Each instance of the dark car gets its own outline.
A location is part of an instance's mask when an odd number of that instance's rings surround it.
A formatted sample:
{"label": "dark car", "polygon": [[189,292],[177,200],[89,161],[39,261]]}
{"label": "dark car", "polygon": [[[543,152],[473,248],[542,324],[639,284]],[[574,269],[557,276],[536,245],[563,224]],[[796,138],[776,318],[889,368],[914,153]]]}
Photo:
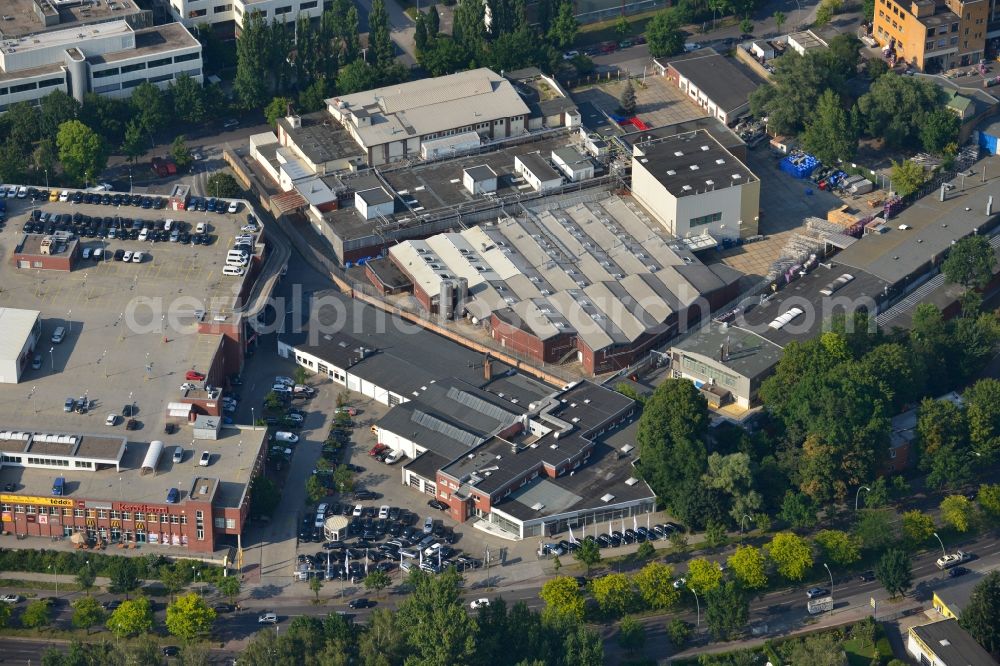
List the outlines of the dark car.
{"label": "dark car", "polygon": [[959,577],[969,573],[970,570],[968,568],[960,566],[952,567],[948,572],[948,576],[952,578]]}
{"label": "dark car", "polygon": [[376,493],[372,491],[362,490],[355,492],[353,496],[355,500],[369,501],[378,499],[380,496]]}
{"label": "dark car", "polygon": [[233,611],[234,609],[232,605],[225,603],[220,603],[213,606],[213,610],[217,613],[228,613]]}
{"label": "dark car", "polygon": [[596,539],[597,544],[601,548],[606,548],[611,546],[611,540],[609,535],[605,534],[600,534]]}
{"label": "dark car", "polygon": [[876,579],[874,571],[868,570],[860,574],[860,582],[871,582]]}
{"label": "dark car", "polygon": [[439,510],[445,510],[448,508],[447,505],[435,499],[431,499],[427,503],[429,507]]}
{"label": "dark car", "polygon": [[352,609],[364,609],[374,607],[375,603],[365,598],[358,598],[360,599],[355,599],[349,602],[348,607]]}
{"label": "dark car", "polygon": [[166,646],[161,649],[164,656],[175,656],[179,655],[180,651],[177,646]]}

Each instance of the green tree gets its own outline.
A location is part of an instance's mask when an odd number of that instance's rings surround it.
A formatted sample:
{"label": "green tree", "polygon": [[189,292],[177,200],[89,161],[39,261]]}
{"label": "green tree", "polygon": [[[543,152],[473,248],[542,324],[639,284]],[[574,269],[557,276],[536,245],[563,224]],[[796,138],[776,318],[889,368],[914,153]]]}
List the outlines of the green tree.
{"label": "green tree", "polygon": [[601,556],[598,544],[593,540],[583,540],[579,547],[574,553],[574,558],[581,563],[585,565],[588,577],[592,567],[601,561]]}
{"label": "green tree", "polygon": [[178,562],[171,565],[166,565],[160,568],[160,581],[166,589],[171,598],[187,586],[191,584],[194,574],[190,567],[183,563]]}
{"label": "green tree", "polygon": [[187,168],[193,160],[190,149],[187,145],[185,135],[179,135],[173,140],[170,151],[170,155],[179,169],[183,170]]}
{"label": "green tree", "polygon": [[88,635],[92,626],[103,624],[106,618],[106,614],[100,603],[94,597],[86,596],[73,601],[73,607],[72,622],[75,627],[85,629]]}
{"label": "green tree", "polygon": [[203,122],[207,118],[205,103],[204,89],[200,83],[188,75],[183,73],[178,74],[170,86],[170,97],[173,103],[173,114],[175,118],[187,123],[195,124]]}
{"label": "green tree", "polygon": [[848,666],[847,657],[838,637],[830,633],[809,635],[797,640],[788,641],[779,647],[782,663],[795,664],[809,664],[813,666]]}
{"label": "green tree", "polygon": [[[944,99],[944,92],[932,84],[915,77],[902,76],[893,72],[889,72],[872,82],[867,93],[858,98],[859,115],[864,121],[863,131],[869,136],[881,138],[891,146],[917,148],[921,143],[921,125],[928,115],[940,108]],[[897,191],[902,194],[903,190],[897,186]]]}
{"label": "green tree", "polygon": [[418,13],[416,17],[414,36],[414,44],[418,53],[424,50],[428,43],[428,37],[426,24],[426,20],[423,13]]}
{"label": "green tree", "polygon": [[236,42],[237,67],[234,88],[237,100],[241,107],[248,110],[261,108],[265,103],[268,92],[267,77],[268,29],[262,13],[254,11],[244,17],[240,33]]}
{"label": "green tree", "polygon": [[952,245],[947,257],[941,267],[942,272],[948,281],[970,288],[982,289],[992,278],[996,262],[996,258],[986,236],[973,235],[962,238]]}
{"label": "green tree", "polygon": [[56,138],[56,144],[58,148],[59,159],[67,176],[75,182],[80,183],[99,176],[107,164],[107,149],[101,137],[81,122],[76,120],[71,120],[60,125]]}
{"label": "green tree", "polygon": [[749,600],[735,581],[727,581],[705,593],[705,619],[712,634],[718,640],[726,640],[747,625],[749,614]]}
{"label": "green tree", "polygon": [[646,641],[645,627],[630,615],[626,615],[619,624],[619,629],[617,640],[620,646],[630,654],[634,654],[642,651]]}
{"label": "green tree", "polygon": [[309,584],[309,589],[313,592],[315,596],[314,601],[317,602],[319,601],[319,594],[323,587],[323,583],[319,577],[315,576],[310,579]]}
{"label": "green tree", "polygon": [[148,598],[141,596],[134,599],[124,601],[118,608],[113,611],[106,624],[107,628],[118,637],[148,633],[153,627],[153,612]]}
{"label": "green tree", "polygon": [[787,18],[785,14],[779,10],[780,11],[775,11],[772,17],[775,23],[776,30],[780,35],[781,31],[781,27],[786,23]]}
{"label": "green tree", "polygon": [[656,554],[656,549],[650,541],[645,541],[640,543],[635,552],[636,559],[644,560],[652,558]]}
{"label": "green tree", "polygon": [[860,539],[843,531],[837,530],[822,530],[815,535],[814,540],[819,547],[825,559],[838,565],[845,566],[861,560],[860,545]]}
{"label": "green tree", "polygon": [[166,101],[162,91],[154,84],[144,81],[135,88],[130,97],[130,104],[144,132],[153,135],[165,126],[169,117]]}
{"label": "green tree", "polygon": [[737,581],[746,589],[761,589],[767,586],[766,565],[766,560],[762,551],[755,547],[748,545],[737,547],[736,551],[726,561],[732,570]]}
{"label": "green tree", "polygon": [[806,540],[790,532],[783,532],[775,535],[767,547],[770,559],[774,563],[779,574],[791,581],[800,581],[813,565],[813,556],[811,547]]}
{"label": "green tree", "polygon": [[591,591],[603,613],[609,616],[621,616],[630,610],[634,604],[635,594],[630,581],[627,575],[618,573],[611,573],[595,579],[591,583]]}
{"label": "green tree", "polygon": [[965,532],[969,530],[973,523],[976,517],[975,512],[975,505],[969,499],[962,495],[951,495],[944,498],[941,503],[939,508],[942,521],[959,532]]}
{"label": "green tree", "polygon": [[1000,653],[1000,571],[990,571],[974,588],[969,600],[962,609],[959,620],[960,624],[982,647],[995,656]]}
{"label": "green tree", "polygon": [[387,666],[403,663],[407,651],[406,644],[406,638],[400,629],[393,612],[387,609],[377,609],[369,618],[366,631],[361,635],[358,642],[359,654],[365,666]]}
{"label": "green tree", "polygon": [[378,66],[386,66],[394,60],[395,54],[395,48],[391,40],[389,20],[384,0],[372,0],[368,19],[369,25],[369,41]]}
{"label": "green tree", "polygon": [[753,21],[748,17],[750,16],[745,16],[740,22],[739,26],[741,31],[746,34],[752,34],[754,30],[754,25]]}
{"label": "green tree", "polygon": [[305,487],[306,488],[307,502],[313,504],[317,503],[326,497],[327,491],[317,476],[311,475],[307,480]]}
{"label": "green tree", "polygon": [[646,26],[646,36],[650,54],[654,57],[669,57],[684,52],[684,34],[682,30],[682,22],[674,8],[669,8],[656,13]]}
{"label": "green tree", "polygon": [[192,593],[179,597],[166,608],[166,627],[171,634],[189,643],[196,638],[208,634],[216,618],[216,611],[208,606],[200,595]]}
{"label": "green tree", "polygon": [[621,40],[628,36],[630,29],[630,22],[623,16],[619,16],[614,25],[615,32],[620,41]]}
{"label": "green tree", "polygon": [[751,112],[758,116],[767,116],[769,129],[780,134],[798,134],[812,116],[820,96],[828,89],[841,97],[849,93],[846,82],[853,72],[844,70],[844,62],[830,49],[823,53],[811,51],[802,56],[794,53],[776,60],[772,83],[759,87],[750,97]]}
{"label": "green tree", "polygon": [[356,60],[341,68],[337,76],[336,89],[344,94],[349,94],[374,88],[378,80],[378,70],[363,60]]}
{"label": "green tree", "polygon": [[124,139],[121,145],[120,150],[133,165],[135,164],[138,159],[145,154],[146,150],[141,128],[138,122],[133,120],[127,124],[124,135]]}
{"label": "green tree", "polygon": [[319,111],[325,108],[325,99],[330,96],[332,91],[325,77],[319,76],[299,94],[298,104],[302,111],[307,113]]}
{"label": "green tree", "polygon": [[678,618],[673,618],[667,625],[666,632],[675,651],[679,651],[687,642],[692,632],[691,624]]}
{"label": "green tree", "polygon": [[896,531],[893,521],[894,513],[890,510],[880,510],[866,509],[861,511],[853,531],[856,537],[860,539],[862,548],[869,550],[880,550],[896,540]]}
{"label": "green tree", "polygon": [[51,622],[51,608],[47,600],[37,600],[29,603],[21,615],[21,623],[24,628],[40,628],[48,626]]}
{"label": "green tree", "polygon": [[13,613],[11,606],[8,604],[0,604],[0,628],[5,628],[8,626]]}
{"label": "green tree", "polygon": [[964,484],[974,476],[975,461],[970,449],[967,422],[963,408],[950,401],[925,398],[921,403],[918,411],[917,434],[917,442],[920,452],[920,468],[929,472],[927,480],[930,485],[936,487],[954,487]]}
{"label": "green tree", "polygon": [[440,17],[437,9],[435,5],[432,4],[427,14],[426,25],[427,34],[429,39],[437,37],[440,27]]}
{"label": "green tree", "polygon": [[[763,503],[762,495],[754,489],[754,471],[749,454],[742,451],[724,455],[714,452],[707,459],[707,470],[703,478],[705,486],[719,491],[728,497],[729,515],[734,522],[741,522],[744,515],[751,515],[759,511]],[[720,545],[725,536],[724,530],[722,535],[712,535]]]}
{"label": "green tree", "polygon": [[555,47],[559,49],[566,49],[572,46],[579,30],[579,23],[575,16],[573,2],[570,0],[563,0],[559,5],[556,16],[548,32],[548,37]]}
{"label": "green tree", "polygon": [[442,76],[454,73],[467,67],[469,60],[468,52],[462,46],[446,36],[440,36],[419,54],[419,59],[422,66],[434,76]]}
{"label": "green tree", "polygon": [[75,577],[77,585],[87,594],[89,595],[90,591],[94,586],[96,579],[96,574],[92,566],[83,566],[78,569]]}
{"label": "green tree", "polygon": [[43,137],[51,137],[56,135],[61,125],[66,122],[75,119],[79,116],[81,109],[80,103],[62,90],[55,90],[41,99],[40,106],[40,130],[39,135]]}
{"label": "green tree", "polygon": [[556,576],[545,582],[540,591],[539,596],[546,604],[544,613],[553,617],[567,617],[575,621],[582,621],[584,614],[584,599],[580,592],[579,587],[573,578],[565,576]]}
{"label": "green tree", "polygon": [[630,117],[635,115],[637,106],[636,93],[631,81],[631,79],[627,79],[625,87],[619,99],[620,108],[623,115]]}
{"label": "green tree", "polygon": [[136,564],[132,558],[123,557],[112,559],[107,568],[107,572],[110,579],[109,591],[118,594],[123,593],[127,594],[139,588],[141,582]]}
{"label": "green tree", "polygon": [[45,138],[38,142],[32,154],[32,162],[36,172],[38,173],[53,172],[57,157],[57,153],[54,141],[50,138]]}
{"label": "green tree", "polygon": [[478,0],[460,0],[453,14],[452,36],[455,43],[463,48],[469,56],[477,54],[483,50],[485,43],[485,3]]}
{"label": "green tree", "polygon": [[231,604],[235,604],[241,592],[241,585],[239,577],[235,575],[228,575],[220,579],[216,586],[219,593],[227,598]]}
{"label": "green tree", "polygon": [[957,145],[961,123],[957,115],[945,108],[937,108],[924,116],[921,121],[921,126],[919,130],[919,137],[924,150],[936,154],[944,154],[950,146]]}
{"label": "green tree", "polygon": [[691,492],[706,498],[709,494],[702,492],[701,478],[707,467],[707,455],[704,439],[707,433],[707,403],[690,381],[682,379],[669,379],[660,384],[646,404],[638,423],[637,440],[643,461],[642,474],[658,496],[687,524],[694,525],[704,524],[705,518],[690,508]]}
{"label": "green tree", "polygon": [[930,540],[935,530],[935,526],[933,518],[929,515],[915,509],[903,513],[902,518],[902,531],[907,543],[912,547],[916,547],[922,545]]}
{"label": "green tree", "polygon": [[253,517],[264,516],[270,516],[277,507],[280,501],[280,494],[274,482],[262,476],[257,476],[253,481],[251,487],[251,512]]}
{"label": "green tree", "polygon": [[977,500],[985,516],[995,522],[1000,520],[1000,484],[984,484],[979,487],[977,496]]}
{"label": "green tree", "polygon": [[434,577],[417,570],[411,573],[409,580],[412,590],[411,594],[398,605],[397,620],[412,649],[411,659],[416,663],[431,664],[465,663],[472,657],[475,647],[475,620],[465,611],[460,598],[460,576],[452,568]]}
{"label": "green tree", "polygon": [[806,529],[815,526],[818,521],[817,514],[817,509],[811,498],[804,494],[793,491],[788,491],[783,500],[779,517],[790,524],[793,528]]}
{"label": "green tree", "polygon": [[384,571],[380,569],[374,570],[365,577],[364,582],[365,588],[379,594],[382,590],[386,588],[391,584],[391,580],[388,574]]}
{"label": "green tree", "polygon": [[227,173],[221,172],[215,172],[206,179],[206,192],[212,196],[227,198],[237,198],[242,196],[242,190],[235,178]]}
{"label": "green tree", "polygon": [[703,558],[693,558],[688,564],[687,586],[701,595],[712,589],[716,588],[722,581],[723,575],[721,570],[717,563]]}
{"label": "green tree", "polygon": [[829,23],[834,15],[842,8],[843,0],[822,0],[817,9],[815,21],[815,26],[823,26]]}
{"label": "green tree", "polygon": [[841,160],[848,161],[854,157],[857,147],[857,138],[853,125],[844,109],[840,98],[834,91],[828,89],[821,94],[814,112],[806,123],[805,131],[801,137],[803,146],[825,164],[835,164]]}
{"label": "green tree", "polygon": [[277,121],[282,118],[288,115],[290,109],[293,105],[292,100],[286,97],[274,97],[266,107],[264,111],[266,122],[273,127],[277,127]]}
{"label": "green tree", "polygon": [[676,604],[680,596],[680,592],[673,587],[673,572],[670,566],[658,561],[648,562],[640,571],[633,575],[632,580],[638,591],[639,596],[648,608],[657,610],[670,608]]}
{"label": "green tree", "polygon": [[898,549],[888,549],[875,565],[875,574],[877,579],[890,594],[893,599],[902,594],[910,587],[912,580],[912,567],[910,559],[906,552]]}

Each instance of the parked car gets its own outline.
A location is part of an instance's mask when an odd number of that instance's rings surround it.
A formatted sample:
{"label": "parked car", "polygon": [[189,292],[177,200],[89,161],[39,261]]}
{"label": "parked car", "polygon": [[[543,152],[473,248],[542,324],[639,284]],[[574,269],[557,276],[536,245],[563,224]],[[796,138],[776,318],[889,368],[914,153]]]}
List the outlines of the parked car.
{"label": "parked car", "polygon": [[364,598],[357,598],[359,599],[354,599],[349,602],[348,607],[351,609],[364,609],[373,607],[376,604],[368,599]]}
{"label": "parked car", "polygon": [[266,612],[258,616],[258,624],[276,624],[278,621],[277,615],[272,612]]}
{"label": "parked car", "polygon": [[21,597],[16,594],[5,594],[0,597],[0,602],[11,604],[15,604],[21,602]]}
{"label": "parked car", "polygon": [[808,599],[813,599],[829,595],[829,590],[825,588],[814,587],[807,590],[806,594]]}
{"label": "parked car", "polygon": [[435,499],[431,499],[427,503],[429,507],[439,510],[445,510],[448,508],[447,505]]}
{"label": "parked car", "polygon": [[186,372],[185,379],[191,381],[202,381],[207,377],[203,374],[194,370],[190,370]]}
{"label": "parked car", "polygon": [[470,607],[472,610],[476,610],[480,608],[488,607],[490,604],[490,600],[487,598],[480,598],[474,600],[470,602]]}

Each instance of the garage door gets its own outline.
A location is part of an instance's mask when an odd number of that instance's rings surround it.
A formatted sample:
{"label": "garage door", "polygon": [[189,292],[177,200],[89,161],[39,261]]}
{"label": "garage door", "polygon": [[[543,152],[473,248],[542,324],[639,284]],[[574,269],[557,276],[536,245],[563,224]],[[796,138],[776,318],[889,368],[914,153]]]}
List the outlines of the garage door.
{"label": "garage door", "polygon": [[18,263],[18,268],[30,268],[30,262],[26,260],[19,260]]}

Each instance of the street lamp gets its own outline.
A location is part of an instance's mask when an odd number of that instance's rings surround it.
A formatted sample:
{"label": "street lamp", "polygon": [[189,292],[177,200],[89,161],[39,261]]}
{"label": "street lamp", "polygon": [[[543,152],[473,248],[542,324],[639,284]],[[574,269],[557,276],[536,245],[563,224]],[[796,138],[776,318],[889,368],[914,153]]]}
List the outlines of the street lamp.
{"label": "street lamp", "polygon": [[693,588],[687,588],[694,594],[696,601],[696,627],[700,627],[700,602],[698,596],[696,592]]}
{"label": "street lamp", "polygon": [[747,514],[744,514],[741,519],[741,542],[742,542],[744,531],[744,526],[746,521],[748,520],[752,522],[753,518]]}
{"label": "street lamp", "polygon": [[870,487],[864,486],[860,486],[856,492],[855,511],[857,512],[859,508],[859,504],[860,492],[863,490],[867,492],[871,491]]}
{"label": "street lamp", "polygon": [[932,535],[936,537],[940,544],[942,549],[942,556],[944,557],[948,556],[944,546],[943,542],[937,532],[934,532]]}
{"label": "street lamp", "polygon": [[[834,584],[833,580],[832,573],[828,566],[824,561],[823,566],[827,570],[830,580],[830,595],[832,599],[833,593]],[[833,609],[833,605],[831,602],[831,607],[830,611],[832,615]]]}
{"label": "street lamp", "polygon": [[54,372],[54,347],[50,347],[50,353],[51,367]]}
{"label": "street lamp", "polygon": [[71,317],[72,313],[72,310],[70,309],[67,314],[67,318],[68,328],[69,333],[72,334],[72,321]]}

